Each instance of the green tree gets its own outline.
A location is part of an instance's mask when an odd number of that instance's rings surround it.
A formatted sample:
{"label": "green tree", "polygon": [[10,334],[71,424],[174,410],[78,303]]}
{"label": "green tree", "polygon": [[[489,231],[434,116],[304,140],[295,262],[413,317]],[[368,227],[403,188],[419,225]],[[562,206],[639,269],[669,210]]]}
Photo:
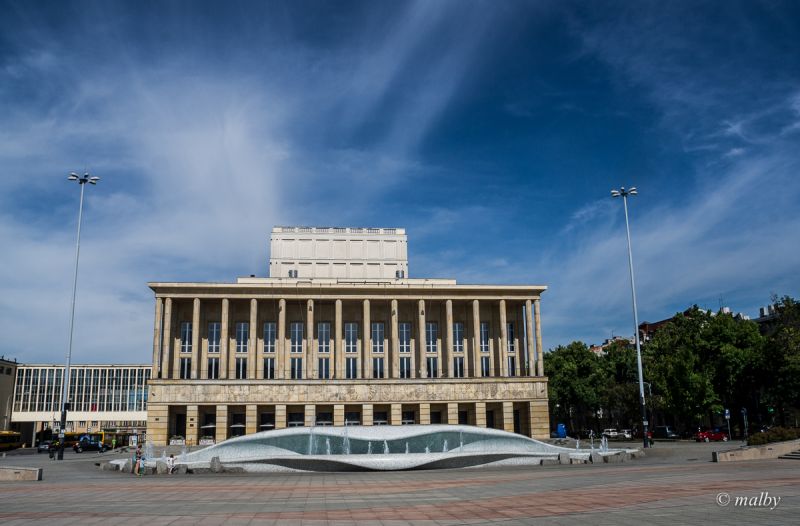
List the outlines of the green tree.
{"label": "green tree", "polygon": [[570,430],[573,434],[594,422],[596,412],[599,407],[599,385],[602,379],[597,356],[588,349],[587,345],[582,342],[574,342],[566,346],[560,346],[544,355],[545,373],[548,377],[548,383],[550,410],[555,422],[567,422]]}
{"label": "green tree", "polygon": [[796,425],[791,416],[796,415],[800,406],[800,304],[788,295],[780,299],[774,298],[776,313],[774,321],[767,325],[762,369],[765,398],[767,403],[777,411],[776,416],[782,425]]}
{"label": "green tree", "polygon": [[625,428],[641,420],[640,410],[637,361],[635,348],[624,341],[616,341],[606,349],[606,354],[600,358],[598,366],[600,378],[598,395],[603,412],[603,427],[610,427]]}
{"label": "green tree", "polygon": [[709,346],[704,339],[704,330],[711,320],[711,315],[699,309],[695,306],[684,314],[677,314],[673,320],[660,329],[646,347],[646,375],[653,384],[653,389],[661,394],[661,408],[675,419],[672,423],[683,427],[697,425],[709,412],[722,410],[720,400],[715,391],[712,370],[702,358],[700,349]]}

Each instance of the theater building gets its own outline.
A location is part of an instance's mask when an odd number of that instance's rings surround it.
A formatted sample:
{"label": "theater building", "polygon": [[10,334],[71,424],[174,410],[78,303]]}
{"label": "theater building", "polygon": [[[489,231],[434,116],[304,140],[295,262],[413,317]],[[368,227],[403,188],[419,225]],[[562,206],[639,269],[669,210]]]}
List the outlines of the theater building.
{"label": "theater building", "polygon": [[465,285],[450,279],[413,279],[408,277],[407,242],[404,229],[275,227],[271,237],[270,277],[245,277],[230,283],[149,283],[155,295],[153,362],[147,410],[147,439],[158,445],[185,438],[187,444],[208,443],[243,434],[291,426],[340,425],[466,424],[496,428],[540,438],[549,436],[547,389],[541,349],[540,296],[547,288],[539,285]]}

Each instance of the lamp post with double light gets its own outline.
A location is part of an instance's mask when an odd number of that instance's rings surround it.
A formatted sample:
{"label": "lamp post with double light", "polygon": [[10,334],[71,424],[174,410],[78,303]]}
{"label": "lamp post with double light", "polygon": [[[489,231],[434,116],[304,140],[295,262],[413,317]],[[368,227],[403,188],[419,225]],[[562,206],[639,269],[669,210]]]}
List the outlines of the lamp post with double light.
{"label": "lamp post with double light", "polygon": [[79,256],[80,252],[80,239],[85,183],[96,185],[100,178],[85,173],[81,176],[73,172],[68,175],[68,181],[76,181],[80,187],[80,195],[77,234],[75,264],[71,308],[68,351],[66,357],[66,363],[62,383],[61,410],[60,420],[58,460],[63,460],[64,448],[64,441],[68,406],[67,401],[69,390],[70,371],[73,335],[77,285]]}
{"label": "lamp post with double light", "polygon": [[648,424],[646,410],[642,363],[639,332],[638,313],[637,308],[631,244],[631,239],[628,214],[627,200],[628,196],[634,196],[638,193],[635,187],[628,189],[622,187],[611,191],[612,198],[622,197],[623,201],[626,227],[629,266],[634,322],[634,329],[637,358],[640,398],[643,432],[643,448],[649,448],[648,433]]}

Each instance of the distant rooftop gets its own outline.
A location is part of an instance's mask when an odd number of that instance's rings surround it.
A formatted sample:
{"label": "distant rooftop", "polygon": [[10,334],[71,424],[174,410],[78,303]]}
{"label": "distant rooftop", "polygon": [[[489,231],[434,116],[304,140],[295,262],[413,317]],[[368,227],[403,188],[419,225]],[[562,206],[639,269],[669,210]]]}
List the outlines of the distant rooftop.
{"label": "distant rooftop", "polygon": [[344,227],[324,226],[320,227],[304,226],[275,226],[272,230],[273,233],[301,233],[324,234],[371,234],[394,235],[405,235],[405,229],[401,228],[353,227]]}

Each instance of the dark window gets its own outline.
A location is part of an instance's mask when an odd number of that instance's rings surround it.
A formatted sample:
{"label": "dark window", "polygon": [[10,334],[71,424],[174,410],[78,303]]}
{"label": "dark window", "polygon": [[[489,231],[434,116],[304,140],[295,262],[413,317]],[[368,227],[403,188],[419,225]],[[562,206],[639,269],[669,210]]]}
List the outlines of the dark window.
{"label": "dark window", "polygon": [[219,358],[208,358],[208,369],[207,373],[208,375],[208,379],[219,379]]}
{"label": "dark window", "polygon": [[400,378],[411,378],[411,357],[400,357],[399,365],[400,367]]}
{"label": "dark window", "polygon": [[318,363],[318,379],[330,379],[330,374],[329,367],[330,359],[328,358],[319,358]]}
{"label": "dark window", "polygon": [[291,358],[291,379],[302,379],[303,375],[302,374],[302,358]]}
{"label": "dark window", "polygon": [[247,379],[247,358],[236,358],[235,365],[235,379]]}
{"label": "dark window", "polygon": [[373,358],[373,378],[377,379],[384,378],[384,358]]}
{"label": "dark window", "polygon": [[345,362],[346,369],[345,374],[346,379],[357,379],[357,358],[347,358]]}
{"label": "dark window", "polygon": [[275,358],[269,357],[264,359],[264,371],[263,375],[264,379],[275,379]]}

